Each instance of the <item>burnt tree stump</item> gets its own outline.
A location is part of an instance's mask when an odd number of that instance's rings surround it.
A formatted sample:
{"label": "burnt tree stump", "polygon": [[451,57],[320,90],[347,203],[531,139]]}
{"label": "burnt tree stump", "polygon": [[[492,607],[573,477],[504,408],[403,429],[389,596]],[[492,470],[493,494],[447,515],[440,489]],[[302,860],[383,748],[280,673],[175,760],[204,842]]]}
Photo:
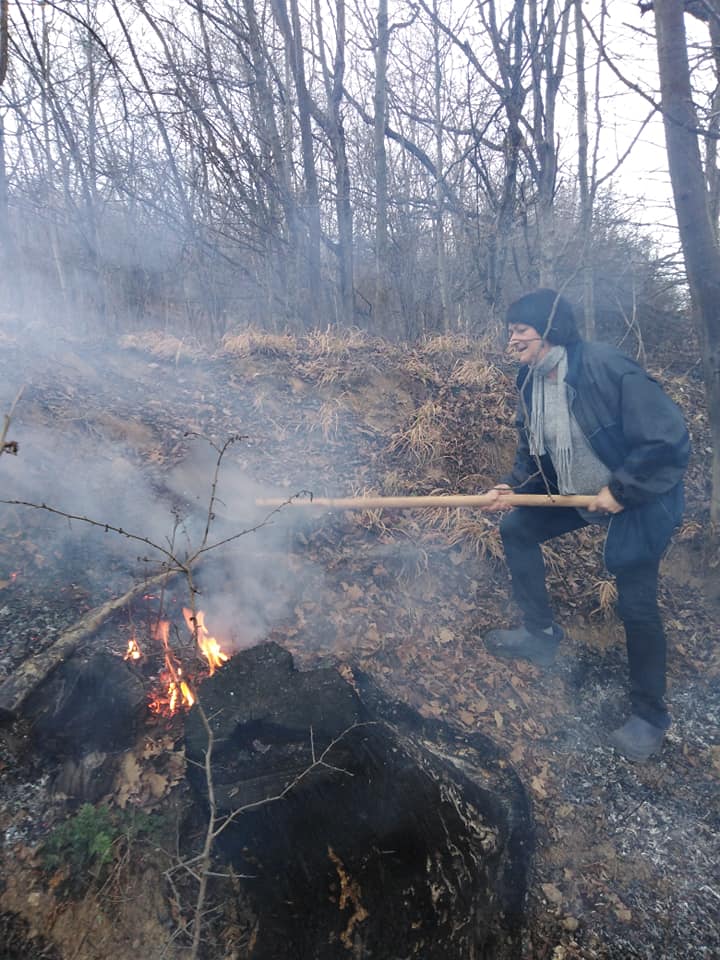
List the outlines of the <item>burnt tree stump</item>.
{"label": "burnt tree stump", "polygon": [[[485,737],[463,737],[444,724],[429,723],[409,709],[390,702],[364,677],[355,689],[333,669],[296,672],[290,654],[273,643],[243,651],[200,687],[200,699],[212,731],[212,779],[218,811],[234,818],[218,837],[219,852],[244,878],[241,884],[256,917],[257,932],[251,956],[260,960],[326,960],[343,957],[444,960],[517,956],[527,864],[531,846],[531,824],[527,798],[516,776]],[[201,797],[207,797],[207,782],[202,770],[209,737],[196,707],[186,720],[186,745],[191,781]]]}
{"label": "burnt tree stump", "polygon": [[147,698],[143,681],[124,660],[106,650],[85,655],[75,655],[59,665],[27,698],[23,707],[23,717],[28,721],[33,742],[41,752],[59,761],[61,765],[52,785],[53,792],[77,801],[95,802],[110,788],[115,770],[112,755],[127,748],[134,743],[147,715]]}

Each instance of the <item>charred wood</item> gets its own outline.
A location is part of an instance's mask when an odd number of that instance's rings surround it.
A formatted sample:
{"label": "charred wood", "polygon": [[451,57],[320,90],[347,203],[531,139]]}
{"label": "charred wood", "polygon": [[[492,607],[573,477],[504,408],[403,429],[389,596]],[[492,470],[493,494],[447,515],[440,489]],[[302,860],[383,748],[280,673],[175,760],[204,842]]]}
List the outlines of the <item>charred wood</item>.
{"label": "charred wood", "polygon": [[[464,738],[443,724],[428,723],[410,709],[389,702],[367,679],[355,689],[333,669],[297,672],[288,653],[272,643],[238,653],[230,664],[200,687],[200,700],[212,731],[212,785],[218,814],[233,818],[218,835],[219,852],[244,879],[243,890],[257,916],[256,959],[308,958],[323,960],[346,955],[435,959],[508,958],[517,956],[527,864],[532,845],[529,807],[522,785],[486,738]],[[207,781],[202,768],[209,738],[196,708],[185,722],[189,776],[199,796],[207,800]]]}

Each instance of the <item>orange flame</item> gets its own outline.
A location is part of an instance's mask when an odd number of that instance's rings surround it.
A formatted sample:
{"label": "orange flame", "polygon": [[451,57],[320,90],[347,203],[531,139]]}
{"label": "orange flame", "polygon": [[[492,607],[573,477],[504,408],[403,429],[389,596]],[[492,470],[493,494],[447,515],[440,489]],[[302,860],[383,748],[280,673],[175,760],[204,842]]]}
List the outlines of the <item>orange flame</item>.
{"label": "orange flame", "polygon": [[178,663],[169,645],[169,621],[158,621],[155,632],[156,638],[162,642],[165,653],[165,666],[160,675],[161,682],[164,686],[164,693],[160,694],[151,701],[149,705],[151,711],[162,715],[172,715],[181,707],[189,708],[194,704],[195,700],[188,684],[182,677],[182,669]]}
{"label": "orange flame", "polygon": [[[170,622],[162,620],[158,622],[154,630],[154,639],[162,643],[164,651],[165,663],[159,678],[163,691],[153,698],[149,705],[152,712],[165,716],[171,716],[181,709],[189,709],[196,701],[188,682],[183,678],[181,665],[171,648],[169,641]],[[217,640],[210,635],[205,623],[205,615],[201,610],[194,614],[190,608],[183,608],[183,614],[188,628],[196,638],[199,650],[207,662],[209,675],[213,675],[216,670],[229,660],[229,655],[223,652]],[[142,654],[134,638],[129,643],[125,659],[138,659]]]}
{"label": "orange flame", "polygon": [[190,608],[183,608],[183,613],[187,627],[197,638],[198,647],[208,663],[211,677],[217,668],[221,667],[230,657],[222,651],[218,642],[214,637],[210,636],[205,624],[205,616],[203,611],[198,611],[195,615]]}

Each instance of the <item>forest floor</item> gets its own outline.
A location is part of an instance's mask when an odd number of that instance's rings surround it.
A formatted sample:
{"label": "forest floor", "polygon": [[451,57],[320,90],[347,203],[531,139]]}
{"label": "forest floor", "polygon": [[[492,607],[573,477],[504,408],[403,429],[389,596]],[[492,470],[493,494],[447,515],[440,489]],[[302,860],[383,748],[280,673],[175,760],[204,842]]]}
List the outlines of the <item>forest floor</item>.
{"label": "forest floor", "polygon": [[[631,765],[607,746],[607,735],[627,713],[625,643],[613,609],[614,585],[602,566],[600,535],[589,527],[547,548],[548,579],[566,639],[552,669],[499,661],[485,650],[481,637],[493,626],[512,622],[496,518],[473,511],[335,512],[289,505],[270,517],[253,508],[256,496],[385,494],[470,493],[484,491],[508,468],[514,451],[512,366],[490,347],[459,337],[434,338],[409,350],[357,335],[275,336],[247,333],[229,337],[215,354],[162,334],[127,337],[112,347],[29,343],[11,336],[2,341],[0,410],[7,411],[22,383],[26,384],[7,436],[20,442],[18,458],[2,457],[3,499],[45,504],[168,544],[175,515],[184,518],[175,536],[191,540],[203,532],[218,451],[234,435],[220,466],[212,523],[220,541],[261,523],[261,528],[217,549],[220,560],[199,573],[202,605],[217,635],[236,647],[271,638],[291,651],[299,668],[333,665],[363,670],[394,698],[464,731],[479,731],[497,742],[532,797],[536,834],[523,953],[526,959],[720,957],[720,611],[717,562],[706,543],[709,460],[707,425],[697,367],[667,366],[657,374],[685,412],[694,438],[686,517],[664,561],[661,600],[669,637],[669,701],[674,720],[661,756],[648,764]],[[55,957],[67,960],[168,956],[178,920],[164,896],[152,856],[132,871],[126,860],[83,900],[64,899],[64,884],[41,873],[38,850],[69,807],[52,794],[49,762],[32,751],[21,723],[4,727],[0,740],[0,821],[4,880],[0,884],[0,957]],[[0,681],[90,609],[134,583],[150,547],[87,527],[33,507],[4,503],[0,507]],[[181,777],[175,764],[157,765],[160,752],[173,752],[174,729],[154,719],[149,729],[154,749],[130,764],[122,758],[112,801],[170,810]],[[121,653],[139,613],[114,618],[103,639]],[[129,906],[141,899],[143,918]]]}

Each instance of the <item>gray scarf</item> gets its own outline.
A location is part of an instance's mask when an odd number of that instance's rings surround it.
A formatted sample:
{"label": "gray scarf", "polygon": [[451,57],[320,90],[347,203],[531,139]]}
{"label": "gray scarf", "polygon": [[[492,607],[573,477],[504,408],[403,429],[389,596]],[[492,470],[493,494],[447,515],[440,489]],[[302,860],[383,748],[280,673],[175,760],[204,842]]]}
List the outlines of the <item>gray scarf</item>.
{"label": "gray scarf", "polygon": [[532,368],[532,404],[529,435],[530,454],[539,457],[545,454],[544,426],[545,414],[545,388],[547,375],[557,368],[558,401],[554,406],[555,412],[557,445],[552,458],[558,481],[558,489],[563,490],[570,489],[572,462],[572,445],[569,407],[567,397],[567,391],[564,387],[568,366],[566,347],[558,345],[553,347],[537,365]]}

